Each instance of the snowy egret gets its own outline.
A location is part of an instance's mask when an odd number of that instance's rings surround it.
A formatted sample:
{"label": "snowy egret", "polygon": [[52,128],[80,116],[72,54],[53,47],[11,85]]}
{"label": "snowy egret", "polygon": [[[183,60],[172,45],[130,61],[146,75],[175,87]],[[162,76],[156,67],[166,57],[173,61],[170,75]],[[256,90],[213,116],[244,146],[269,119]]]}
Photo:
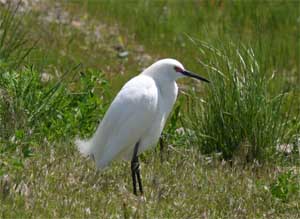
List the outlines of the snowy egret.
{"label": "snowy egret", "polygon": [[112,102],[103,119],[92,138],[88,140],[76,140],[76,144],[79,150],[83,155],[93,157],[96,163],[97,169],[102,169],[115,159],[120,159],[131,160],[131,173],[133,184],[133,193],[137,196],[137,187],[136,182],[138,181],[140,193],[143,194],[138,155],[156,144],[161,134],[168,116],[176,100],[178,91],[176,80],[185,76],[208,82],[208,80],[198,75],[186,70],[181,63],[174,59],[167,58],[157,61],[137,76],[128,81],[123,87]]}

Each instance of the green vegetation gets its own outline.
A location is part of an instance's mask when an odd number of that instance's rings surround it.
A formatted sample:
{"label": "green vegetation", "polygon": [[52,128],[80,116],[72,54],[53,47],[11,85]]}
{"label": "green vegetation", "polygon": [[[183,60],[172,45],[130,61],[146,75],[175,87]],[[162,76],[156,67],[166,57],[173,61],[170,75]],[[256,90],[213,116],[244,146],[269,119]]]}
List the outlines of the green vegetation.
{"label": "green vegetation", "polygon": [[[0,218],[108,218],[112,217],[141,218],[298,218],[300,210],[300,138],[299,51],[299,3],[279,1],[191,1],[163,0],[159,1],[135,0],[120,4],[117,0],[100,1],[77,1],[57,3],[55,7],[48,1],[37,3],[28,10],[23,4],[0,7]],[[145,189],[145,199],[132,195],[129,163],[117,162],[103,172],[96,172],[93,162],[82,157],[74,147],[73,142],[76,136],[89,137],[94,131],[114,95],[128,78],[156,59],[162,57],[173,57],[183,62],[187,68],[207,76],[213,82],[207,86],[189,81],[182,83],[179,98],[163,134],[164,144],[163,156],[157,151],[150,151],[141,156],[142,174]],[[121,54],[128,50],[128,55]]]}
{"label": "green vegetation", "polygon": [[247,45],[251,45],[255,54],[259,54],[264,60],[265,64],[272,73],[275,69],[281,76],[286,71],[295,71],[294,68],[299,66],[299,51],[300,51],[298,26],[299,26],[299,4],[296,0],[287,2],[283,1],[213,1],[209,0],[199,1],[188,1],[184,2],[176,0],[165,0],[157,1],[145,0],[141,1],[137,0],[132,0],[120,7],[120,2],[117,0],[112,0],[104,1],[100,4],[92,0],[81,4],[85,5],[87,12],[107,21],[113,23],[118,22],[124,30],[133,33],[136,40],[144,45],[152,52],[157,52],[162,56],[171,56],[180,60],[189,68],[202,70],[197,63],[197,58],[203,58],[198,52],[194,45],[188,42],[186,35],[187,34],[194,38],[204,41],[212,45],[221,41],[224,45],[229,42],[242,42]]}

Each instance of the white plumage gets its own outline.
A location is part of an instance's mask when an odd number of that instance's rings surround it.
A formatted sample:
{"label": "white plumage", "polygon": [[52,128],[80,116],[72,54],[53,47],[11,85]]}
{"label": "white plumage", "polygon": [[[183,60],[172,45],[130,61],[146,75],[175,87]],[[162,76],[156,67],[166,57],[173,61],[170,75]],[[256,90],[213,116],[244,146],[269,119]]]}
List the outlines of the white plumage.
{"label": "white plumage", "polygon": [[[83,155],[94,157],[97,167],[101,169],[107,166],[113,159],[122,158],[128,160],[132,159],[134,146],[139,140],[140,144],[138,154],[140,154],[149,147],[155,145],[159,138],[171,109],[175,102],[178,92],[178,88],[175,79],[182,76],[173,70],[174,66],[184,67],[178,61],[171,59],[165,59],[157,62],[150,66],[139,75],[127,82],[116,96],[92,138],[87,141],[76,140],[76,144]],[[168,70],[175,72],[169,75]]]}

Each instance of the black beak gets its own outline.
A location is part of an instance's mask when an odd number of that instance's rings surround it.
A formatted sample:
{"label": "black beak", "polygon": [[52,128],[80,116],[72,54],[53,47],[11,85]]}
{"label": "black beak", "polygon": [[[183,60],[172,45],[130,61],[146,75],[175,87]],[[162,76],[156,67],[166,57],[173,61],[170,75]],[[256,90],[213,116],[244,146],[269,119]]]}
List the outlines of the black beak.
{"label": "black beak", "polygon": [[183,75],[194,78],[199,80],[204,81],[208,83],[210,83],[210,81],[192,72],[185,70],[182,72]]}

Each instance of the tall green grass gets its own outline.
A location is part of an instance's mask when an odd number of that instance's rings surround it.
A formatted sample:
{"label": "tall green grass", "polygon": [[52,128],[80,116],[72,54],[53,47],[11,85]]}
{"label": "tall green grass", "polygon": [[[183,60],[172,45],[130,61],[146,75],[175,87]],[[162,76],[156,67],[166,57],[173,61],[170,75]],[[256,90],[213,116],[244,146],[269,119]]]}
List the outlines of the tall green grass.
{"label": "tall green grass", "polygon": [[[299,131],[298,122],[294,123],[294,118],[297,122],[299,119],[300,108],[294,105],[295,93],[281,90],[277,87],[277,90],[270,92],[271,86],[274,81],[274,75],[270,77],[266,74],[264,64],[261,59],[261,56],[256,56],[253,50],[250,46],[238,45],[228,42],[224,42],[216,48],[199,40],[194,44],[200,48],[201,56],[207,58],[199,60],[208,73],[211,82],[205,93],[205,97],[201,101],[193,94],[189,113],[190,121],[197,137],[197,144],[203,153],[221,152],[224,159],[231,159],[236,156],[246,161],[260,160],[261,161],[273,158],[276,153],[276,145],[290,142],[296,135]],[[295,152],[299,149],[295,148]]]}

